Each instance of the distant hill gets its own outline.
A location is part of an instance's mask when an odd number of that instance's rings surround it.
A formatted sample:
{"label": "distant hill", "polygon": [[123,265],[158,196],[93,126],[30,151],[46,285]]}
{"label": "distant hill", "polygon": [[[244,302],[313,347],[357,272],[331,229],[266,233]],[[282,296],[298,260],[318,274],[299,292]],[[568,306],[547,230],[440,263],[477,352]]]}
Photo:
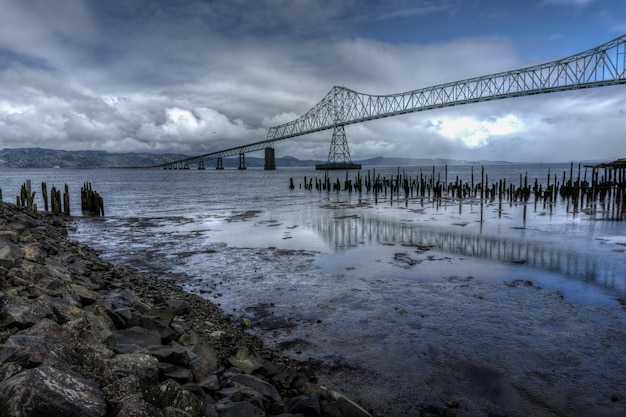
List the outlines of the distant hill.
{"label": "distant hill", "polygon": [[[112,168],[135,167],[149,167],[188,158],[191,155],[175,154],[135,153],[111,153],[103,151],[68,151],[39,148],[0,149],[0,168]],[[365,167],[374,166],[431,166],[476,164],[504,164],[509,163],[504,161],[467,161],[447,159],[426,159],[383,157],[377,157],[368,159],[353,161]],[[313,166],[325,162],[320,160],[300,160],[292,156],[276,158],[276,167],[302,167]],[[246,166],[251,168],[264,166],[264,158],[246,156]],[[227,168],[237,168],[240,160],[235,157],[223,159],[223,166]],[[213,166],[214,161],[207,161],[205,166],[209,169]]]}
{"label": "distant hill", "polygon": [[0,149],[0,168],[78,168],[125,167],[146,166],[157,165],[185,158],[188,156],[177,154],[126,153],[111,153],[103,151],[68,151],[39,148]]}

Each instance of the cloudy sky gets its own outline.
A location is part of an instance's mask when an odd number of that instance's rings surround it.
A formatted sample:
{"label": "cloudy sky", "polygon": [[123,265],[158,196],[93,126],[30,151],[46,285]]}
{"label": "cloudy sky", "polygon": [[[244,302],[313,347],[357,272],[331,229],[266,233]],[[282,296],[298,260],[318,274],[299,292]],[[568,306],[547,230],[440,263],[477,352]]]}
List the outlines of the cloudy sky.
{"label": "cloudy sky", "polygon": [[[290,121],[312,108],[335,84],[370,94],[390,94],[542,63],[589,49],[626,33],[626,2],[622,0],[107,0],[0,0],[0,148],[39,147],[58,149],[200,154],[263,140],[270,126]],[[353,160],[379,156],[435,157],[480,160],[539,161],[574,161],[626,157],[626,85],[479,103],[382,119],[346,127]],[[331,130],[276,143],[277,156],[326,159]]]}

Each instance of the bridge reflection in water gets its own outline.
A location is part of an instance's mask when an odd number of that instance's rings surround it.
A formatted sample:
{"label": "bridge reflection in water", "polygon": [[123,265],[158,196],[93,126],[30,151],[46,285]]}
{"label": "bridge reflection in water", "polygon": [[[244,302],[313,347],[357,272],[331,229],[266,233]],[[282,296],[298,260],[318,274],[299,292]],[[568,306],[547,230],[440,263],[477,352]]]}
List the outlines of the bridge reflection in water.
{"label": "bridge reflection in water", "polygon": [[371,217],[347,216],[330,219],[320,220],[313,225],[314,229],[337,250],[364,244],[397,244],[416,248],[420,250],[430,250],[512,264],[520,265],[562,275],[569,278],[595,284],[616,291],[622,295],[626,295],[626,279],[623,273],[624,266],[620,264],[619,259],[623,259],[624,253],[620,250],[605,249],[608,256],[600,256],[596,253],[584,253],[582,248],[578,249],[567,248],[557,242],[531,240],[527,239],[484,235],[479,232],[463,231],[452,228],[436,227],[423,224],[414,224]]}

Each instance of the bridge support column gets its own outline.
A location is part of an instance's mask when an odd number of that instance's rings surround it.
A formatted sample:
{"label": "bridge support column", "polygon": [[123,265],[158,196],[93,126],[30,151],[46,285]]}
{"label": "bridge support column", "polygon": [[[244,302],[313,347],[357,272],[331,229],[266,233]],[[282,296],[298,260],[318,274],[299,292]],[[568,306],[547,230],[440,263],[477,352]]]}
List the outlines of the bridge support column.
{"label": "bridge support column", "polygon": [[266,147],[265,150],[265,158],[264,169],[267,170],[274,170],[276,169],[275,156],[275,149],[272,147]]}
{"label": "bridge support column", "polygon": [[223,164],[223,158],[221,157],[217,157],[216,162],[216,170],[222,170],[224,169]]}
{"label": "bridge support column", "polygon": [[205,167],[205,162],[204,160],[200,160],[198,163],[198,170],[203,170],[207,169]]}
{"label": "bridge support column", "polygon": [[239,165],[238,169],[241,170],[245,170],[247,169],[245,165],[245,155],[244,153],[240,153],[239,156]]}
{"label": "bridge support column", "polygon": [[334,125],[333,134],[329,151],[328,160],[325,164],[316,164],[316,170],[339,169],[361,169],[361,165],[359,164],[352,163],[351,159],[344,125]]}

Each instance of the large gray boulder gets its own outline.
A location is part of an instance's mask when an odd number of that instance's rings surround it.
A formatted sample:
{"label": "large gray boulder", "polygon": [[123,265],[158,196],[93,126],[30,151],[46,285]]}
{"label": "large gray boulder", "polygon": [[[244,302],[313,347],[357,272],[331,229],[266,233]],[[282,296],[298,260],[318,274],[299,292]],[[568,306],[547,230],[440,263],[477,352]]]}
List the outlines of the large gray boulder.
{"label": "large gray boulder", "polygon": [[24,251],[22,248],[11,241],[2,238],[0,241],[0,266],[7,268],[11,268],[15,265],[16,261],[24,257]]}
{"label": "large gray boulder", "polygon": [[107,405],[102,392],[97,384],[66,368],[59,364],[51,364],[32,369],[25,370],[0,384],[0,415],[7,417],[40,417],[63,416],[102,417],[106,415]]}

